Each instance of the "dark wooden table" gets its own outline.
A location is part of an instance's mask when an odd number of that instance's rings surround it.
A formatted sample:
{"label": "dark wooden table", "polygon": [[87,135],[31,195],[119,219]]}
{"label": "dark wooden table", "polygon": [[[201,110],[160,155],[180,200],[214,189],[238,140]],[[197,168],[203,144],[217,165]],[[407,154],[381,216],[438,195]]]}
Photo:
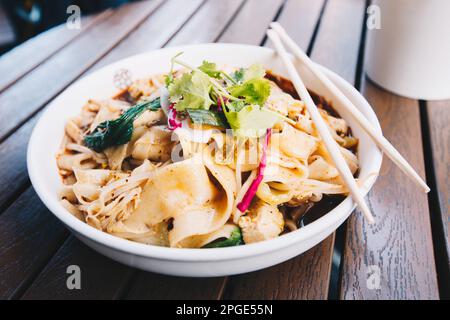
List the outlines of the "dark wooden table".
{"label": "dark wooden table", "polygon": [[[365,16],[367,2],[363,0],[151,0],[137,3],[83,18],[81,30],[68,30],[64,24],[28,41],[0,58],[0,298],[45,299],[115,299],[119,298],[160,299],[328,299],[422,299],[449,298],[449,247],[450,101],[429,102],[407,99],[382,90],[365,77],[364,68]],[[32,129],[45,106],[69,85],[84,75],[114,61],[143,51],[182,44],[213,42],[232,42],[266,46],[265,29],[274,20],[279,21],[314,60],[335,71],[361,91],[376,111],[385,135],[426,179],[433,191],[428,195],[423,194],[388,160],[384,161],[380,177],[367,199],[376,217],[377,224],[369,227],[359,214],[353,214],[337,232],[304,254],[282,264],[260,271],[231,277],[198,279],[163,276],[130,268],[101,256],[78,241],[42,204],[30,184],[26,167],[26,147]],[[67,267],[74,264],[80,266],[82,273],[82,290],[67,290]]]}

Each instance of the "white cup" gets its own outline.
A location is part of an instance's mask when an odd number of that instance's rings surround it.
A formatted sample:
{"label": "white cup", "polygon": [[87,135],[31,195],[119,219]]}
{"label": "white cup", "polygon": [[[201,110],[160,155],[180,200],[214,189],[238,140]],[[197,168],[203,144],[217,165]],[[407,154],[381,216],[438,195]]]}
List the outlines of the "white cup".
{"label": "white cup", "polygon": [[[368,37],[366,51],[366,65],[367,75],[380,86],[397,94],[416,99],[432,100],[443,99],[450,99],[450,0],[375,0],[368,9],[369,16],[368,21]],[[380,24],[376,23],[375,19],[380,19]]]}

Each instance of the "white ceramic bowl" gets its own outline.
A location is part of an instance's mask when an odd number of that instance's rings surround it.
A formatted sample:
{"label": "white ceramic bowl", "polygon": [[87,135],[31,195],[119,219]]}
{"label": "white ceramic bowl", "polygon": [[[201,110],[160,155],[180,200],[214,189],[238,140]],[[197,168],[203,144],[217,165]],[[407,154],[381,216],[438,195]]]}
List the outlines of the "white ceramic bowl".
{"label": "white ceramic bowl", "polygon": [[[195,65],[206,59],[217,63],[245,67],[257,62],[278,74],[286,76],[286,72],[272,49],[253,46],[230,44],[204,44],[170,48],[148,52],[125,59],[105,67],[83,78],[72,85],[49,104],[33,131],[28,148],[27,160],[30,179],[39,197],[54,214],[59,219],[83,242],[97,251],[115,260],[140,269],[173,275],[199,277],[232,275],[262,269],[282,262],[303,253],[329,236],[351,213],[354,207],[353,201],[348,197],[334,209],[316,221],[298,230],[268,241],[236,247],[209,249],[180,249],[152,246],[125,240],[100,231],[78,220],[60,205],[57,195],[62,185],[56,165],[55,156],[60,145],[66,121],[79,113],[84,103],[90,98],[107,98],[118,92],[113,83],[113,77],[117,70],[124,68],[130,70],[134,79],[168,71],[170,58],[180,51],[184,52],[183,59]],[[365,181],[364,194],[374,183],[382,161],[382,154],[369,138],[342,109],[340,105],[334,103],[334,107],[351,126],[354,135],[360,139],[359,151],[360,169],[359,177]],[[381,131],[375,114],[365,99],[347,82],[326,68],[321,68],[325,73],[347,96],[366,117]],[[297,66],[307,87],[326,97],[330,97],[329,92],[306,71],[301,66]]]}

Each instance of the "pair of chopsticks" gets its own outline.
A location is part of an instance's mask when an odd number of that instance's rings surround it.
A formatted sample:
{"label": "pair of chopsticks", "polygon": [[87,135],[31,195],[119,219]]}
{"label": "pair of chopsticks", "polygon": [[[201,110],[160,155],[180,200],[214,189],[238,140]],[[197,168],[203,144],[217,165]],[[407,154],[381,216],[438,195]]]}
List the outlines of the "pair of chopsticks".
{"label": "pair of chopsticks", "polygon": [[399,168],[426,192],[430,191],[429,187],[411,166],[382,134],[378,133],[374,127],[365,117],[341,91],[337,87],[332,81],[325,76],[317,66],[290,37],[279,23],[275,22],[270,24],[271,29],[267,30],[267,35],[274,45],[275,49],[281,58],[290,76],[294,86],[301,99],[305,102],[308,111],[335,165],[355,201],[370,224],[374,223],[374,219],[348,166],[341,152],[337,143],[333,138],[325,122],[321,116],[314,102],[308,92],[285,48],[282,41],[291,49],[297,59],[301,61],[317,78],[325,86],[329,89],[336,99],[351,115],[354,119],[367,133],[374,141]]}

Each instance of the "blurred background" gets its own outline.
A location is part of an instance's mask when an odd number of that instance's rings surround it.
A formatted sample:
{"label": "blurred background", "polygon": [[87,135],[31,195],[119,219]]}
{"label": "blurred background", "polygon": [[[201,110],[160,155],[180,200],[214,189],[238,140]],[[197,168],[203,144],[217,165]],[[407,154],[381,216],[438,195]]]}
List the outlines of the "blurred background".
{"label": "blurred background", "polygon": [[116,7],[124,3],[138,1],[140,0],[0,0],[0,55],[32,37],[54,26],[65,22],[67,18],[67,14],[66,10],[69,5],[78,5],[83,15],[94,13],[112,7]]}

